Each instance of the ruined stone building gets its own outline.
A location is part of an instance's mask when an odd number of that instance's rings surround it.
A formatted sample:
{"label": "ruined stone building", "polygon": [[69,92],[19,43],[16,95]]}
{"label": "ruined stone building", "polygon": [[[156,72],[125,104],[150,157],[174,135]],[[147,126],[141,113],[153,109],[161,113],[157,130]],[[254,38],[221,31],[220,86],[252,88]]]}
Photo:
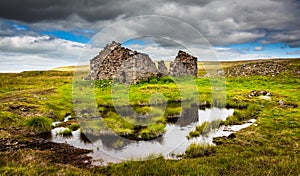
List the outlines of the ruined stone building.
{"label": "ruined stone building", "polygon": [[192,56],[187,53],[183,51],[179,51],[177,57],[176,55],[175,61],[170,63],[170,76],[174,76],[177,77],[189,75],[197,77],[198,70],[197,63],[197,58],[193,56]]}
{"label": "ruined stone building", "polygon": [[136,83],[143,80],[147,80],[151,77],[158,77],[170,75],[171,76],[182,76],[186,75],[197,76],[197,58],[190,55],[182,51],[179,52],[174,62],[171,62],[169,72],[163,60],[158,62],[158,68],[156,65],[147,54],[137,52],[121,46],[121,44],[113,41],[111,44],[106,45],[102,51],[95,57],[90,61],[90,72],[87,78],[93,80],[112,79],[116,79],[124,83]]}

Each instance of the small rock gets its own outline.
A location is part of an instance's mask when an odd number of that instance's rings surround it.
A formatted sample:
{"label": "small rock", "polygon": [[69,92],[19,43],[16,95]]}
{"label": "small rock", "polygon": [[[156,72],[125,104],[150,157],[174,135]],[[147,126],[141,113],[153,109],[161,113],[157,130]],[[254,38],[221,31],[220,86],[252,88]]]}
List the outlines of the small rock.
{"label": "small rock", "polygon": [[210,73],[208,73],[203,76],[205,77],[210,77]]}
{"label": "small rock", "polygon": [[200,103],[200,106],[206,106],[208,104],[206,103],[208,102],[204,101]]}
{"label": "small rock", "polygon": [[263,95],[259,97],[261,99],[270,101],[271,100],[273,99],[269,96],[265,96]]}
{"label": "small rock", "polygon": [[224,71],[223,70],[219,70],[218,73],[220,75],[224,75]]}
{"label": "small rock", "polygon": [[284,104],[284,101],[283,100],[279,100],[279,104],[282,105]]}
{"label": "small rock", "polygon": [[237,136],[233,133],[232,133],[227,137],[230,139],[232,139],[236,137]]}

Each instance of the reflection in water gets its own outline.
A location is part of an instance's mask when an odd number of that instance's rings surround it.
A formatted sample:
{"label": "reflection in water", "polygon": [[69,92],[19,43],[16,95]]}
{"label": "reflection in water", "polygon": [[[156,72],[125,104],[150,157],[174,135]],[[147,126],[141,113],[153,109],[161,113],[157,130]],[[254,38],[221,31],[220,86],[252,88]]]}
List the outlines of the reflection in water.
{"label": "reflection in water", "polygon": [[[187,137],[190,131],[194,130],[196,125],[199,125],[206,121],[209,122],[217,120],[224,120],[229,116],[233,114],[234,110],[232,109],[223,109],[215,108],[200,110],[197,106],[193,106],[190,108],[182,110],[181,116],[175,124],[168,123],[165,128],[165,133],[163,136],[153,140],[145,141],[139,141],[131,140],[121,137],[110,131],[103,133],[99,133],[96,135],[92,133],[87,133],[83,134],[79,130],[72,132],[73,137],[69,138],[64,138],[61,136],[56,135],[57,131],[63,129],[62,127],[53,129],[52,132],[52,142],[67,143],[78,148],[91,149],[94,151],[89,154],[96,160],[103,160],[106,162],[118,162],[130,159],[142,159],[154,154],[158,155],[161,154],[167,158],[174,154],[182,154],[192,142],[201,143],[213,144],[212,141],[214,137],[227,136],[235,131],[238,127],[232,126],[233,130],[227,127],[222,126],[215,130],[211,131],[206,135],[188,140]],[[94,164],[104,164],[95,162]],[[251,125],[253,122],[247,124]]]}
{"label": "reflection in water", "polygon": [[183,111],[181,117],[179,117],[176,124],[178,124],[180,127],[184,127],[190,125],[190,124],[198,121],[198,117],[199,117],[198,113],[199,109],[198,106],[192,105],[191,108],[187,108],[183,109]]}

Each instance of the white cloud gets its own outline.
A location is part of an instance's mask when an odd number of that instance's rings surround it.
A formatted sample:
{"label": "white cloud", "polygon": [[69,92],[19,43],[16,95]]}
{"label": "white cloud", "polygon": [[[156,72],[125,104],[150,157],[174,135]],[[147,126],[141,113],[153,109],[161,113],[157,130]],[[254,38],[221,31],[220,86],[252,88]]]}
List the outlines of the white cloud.
{"label": "white cloud", "polygon": [[136,51],[148,54],[151,59],[156,60],[174,60],[180,48],[176,47],[162,47],[156,44],[148,45],[144,45],[132,44],[134,45],[130,45],[127,47],[133,50],[137,50]]}
{"label": "white cloud", "polygon": [[[184,48],[180,48],[180,49],[185,51],[197,57],[199,62],[200,61],[222,61],[243,60],[248,60],[259,59],[272,58],[274,57],[268,55],[262,54],[254,54],[244,53],[238,50],[230,49],[231,48],[217,47],[213,47],[211,48],[188,48],[188,50]],[[163,48],[157,45],[158,46],[148,46],[136,45],[137,44],[128,46],[130,48],[138,51],[147,53],[154,60],[169,60],[173,61],[175,58],[177,54],[179,49],[178,47],[171,47]]]}
{"label": "white cloud", "polygon": [[64,65],[74,65],[74,63],[70,63],[69,61],[62,60],[58,58],[54,59],[55,58],[48,58],[36,55],[35,55],[34,55],[14,54],[16,55],[7,55],[5,56],[1,55],[0,58],[1,61],[0,72],[16,72],[32,70],[46,70],[52,68],[58,67]]}
{"label": "white cloud", "polygon": [[54,39],[47,36],[14,36],[12,37],[4,37],[0,38],[0,56],[1,68],[0,72],[4,72],[19,71],[37,69],[48,69],[59,66],[68,65],[76,65],[78,58],[83,50],[85,45],[78,43],[64,40],[60,39]]}
{"label": "white cloud", "polygon": [[0,44],[1,52],[5,52],[22,53],[24,54],[29,53],[34,53],[43,55],[46,54],[71,54],[75,52],[76,54],[80,51],[81,51],[84,46],[84,44],[79,43],[65,40],[56,38],[50,38],[50,37],[46,35],[44,36],[16,36],[8,37],[10,36],[0,38]]}
{"label": "white cloud", "polygon": [[275,57],[263,54],[260,54],[244,53],[238,50],[231,49],[225,48],[215,48],[216,54],[220,62],[221,61],[225,61],[242,60],[249,60],[262,59],[273,58]]}
{"label": "white cloud", "polygon": [[254,51],[263,51],[264,49],[264,47],[262,46],[256,46],[255,48],[254,46]]}

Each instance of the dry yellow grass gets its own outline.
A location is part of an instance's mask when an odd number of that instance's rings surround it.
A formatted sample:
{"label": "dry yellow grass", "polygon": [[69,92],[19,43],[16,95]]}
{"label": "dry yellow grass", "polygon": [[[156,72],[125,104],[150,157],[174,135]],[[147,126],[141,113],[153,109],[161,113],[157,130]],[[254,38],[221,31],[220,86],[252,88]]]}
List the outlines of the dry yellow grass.
{"label": "dry yellow grass", "polygon": [[74,71],[75,69],[78,70],[85,70],[89,69],[89,66],[87,65],[83,65],[79,66],[64,66],[51,69],[49,70],[58,71]]}

